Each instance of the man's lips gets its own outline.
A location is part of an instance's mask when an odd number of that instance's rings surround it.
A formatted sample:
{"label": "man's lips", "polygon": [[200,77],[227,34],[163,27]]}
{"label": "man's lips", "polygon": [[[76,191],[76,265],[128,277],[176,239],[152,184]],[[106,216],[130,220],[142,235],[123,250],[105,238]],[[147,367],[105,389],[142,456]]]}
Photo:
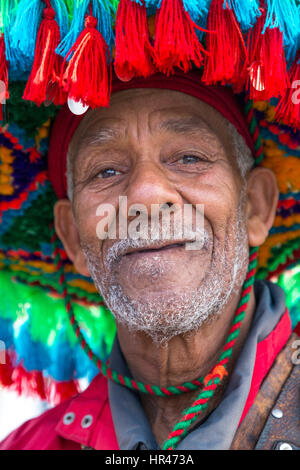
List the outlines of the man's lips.
{"label": "man's lips", "polygon": [[156,246],[152,245],[148,247],[143,247],[137,248],[137,247],[129,249],[128,250],[124,255],[125,256],[131,255],[137,253],[144,253],[159,252],[168,250],[176,248],[180,248],[185,247],[185,242],[170,242],[167,244],[159,244]]}

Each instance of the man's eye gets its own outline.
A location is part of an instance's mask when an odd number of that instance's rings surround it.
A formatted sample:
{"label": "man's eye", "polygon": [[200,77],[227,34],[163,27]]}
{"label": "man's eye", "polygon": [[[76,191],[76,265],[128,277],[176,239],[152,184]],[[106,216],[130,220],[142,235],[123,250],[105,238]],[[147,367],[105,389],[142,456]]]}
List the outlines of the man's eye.
{"label": "man's eye", "polygon": [[98,178],[108,178],[114,176],[122,174],[118,171],[112,168],[106,168],[108,169],[101,170],[97,175]]}
{"label": "man's eye", "polygon": [[196,163],[200,161],[203,161],[204,159],[194,155],[184,155],[177,161],[180,163],[187,164]]}

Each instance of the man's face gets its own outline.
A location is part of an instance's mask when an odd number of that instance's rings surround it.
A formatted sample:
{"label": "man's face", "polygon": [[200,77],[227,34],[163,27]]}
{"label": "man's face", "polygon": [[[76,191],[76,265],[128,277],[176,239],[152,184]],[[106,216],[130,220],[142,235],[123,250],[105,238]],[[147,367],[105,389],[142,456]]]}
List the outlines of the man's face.
{"label": "man's face", "polygon": [[[220,312],[235,289],[240,289],[247,269],[248,248],[242,183],[225,120],[219,113],[197,99],[174,90],[130,90],[117,93],[112,96],[109,109],[89,111],[70,143],[74,186],[73,209],[82,249],[87,259],[90,273],[98,289],[117,320],[136,330],[143,330],[156,339],[165,339],[197,328],[207,319]],[[96,230],[100,217],[95,214],[100,204],[111,204],[119,213],[119,196],[126,196],[128,207],[134,204],[143,204],[151,216],[151,205],[191,204],[194,221],[197,204],[204,204],[204,219],[205,241],[200,250],[187,250],[183,239],[160,244],[149,241],[118,240],[109,238],[102,240],[97,237]],[[128,222],[135,217],[129,215]]]}

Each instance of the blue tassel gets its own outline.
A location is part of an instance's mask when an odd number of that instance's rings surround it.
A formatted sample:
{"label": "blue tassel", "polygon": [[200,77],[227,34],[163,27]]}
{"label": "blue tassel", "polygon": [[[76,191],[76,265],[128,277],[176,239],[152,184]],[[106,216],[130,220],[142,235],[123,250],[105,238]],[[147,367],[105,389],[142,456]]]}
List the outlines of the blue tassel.
{"label": "blue tassel", "polygon": [[211,1],[205,0],[183,0],[183,4],[185,9],[189,14],[191,18],[194,22],[198,24],[199,23],[199,19],[206,15],[206,18],[208,13],[210,2]]}
{"label": "blue tassel", "polygon": [[[46,4],[40,0],[21,0],[19,4],[15,20],[11,28],[10,34],[11,42],[11,47],[14,49],[11,53],[13,60],[13,64],[22,63],[21,70],[23,69],[23,61],[26,67],[26,71],[30,71],[33,62],[35,50],[37,34],[42,18],[42,14]],[[68,14],[66,6],[63,0],[51,0],[51,4],[56,13],[56,20],[60,29],[61,37],[65,36],[69,28]]]}
{"label": "blue tassel", "polygon": [[226,5],[233,10],[239,23],[241,27],[242,31],[247,31],[255,25],[256,20],[261,14],[259,7],[259,0],[225,0],[223,6],[225,10]]}
{"label": "blue tassel", "polygon": [[19,363],[22,359],[24,368],[28,371],[41,371],[47,368],[50,364],[50,359],[47,347],[41,343],[36,341],[33,341],[28,330],[28,326],[27,322],[23,325],[22,325],[15,339],[15,345],[17,356],[17,363]]}
{"label": "blue tassel", "polygon": [[23,80],[27,80],[28,74],[31,71],[32,61],[26,57],[17,49],[13,47],[12,42],[12,30],[8,27],[4,28],[5,47],[6,57],[9,62],[9,80],[12,81]]}
{"label": "blue tassel", "polygon": [[[0,341],[4,342],[4,346],[6,350],[12,346],[14,341],[13,328],[11,320],[3,318],[0,318]],[[0,344],[0,352],[1,350],[1,342]]]}
{"label": "blue tassel", "polygon": [[267,0],[267,15],[263,33],[263,35],[267,27],[272,28],[278,27],[283,33],[283,43],[285,47],[287,60],[291,59],[291,56],[295,55],[300,35],[300,10],[296,3],[296,0]]}
{"label": "blue tassel", "polygon": [[55,341],[50,349],[51,359],[51,364],[47,371],[50,376],[57,381],[69,381],[74,379],[75,363],[74,348],[71,347],[70,342],[66,340],[66,336],[63,332],[59,332],[56,336]]}
{"label": "blue tassel", "polygon": [[51,0],[51,5],[55,11],[56,15],[55,18],[58,24],[60,31],[61,38],[65,37],[69,29],[69,20],[68,11],[65,3],[64,0]]}
{"label": "blue tassel", "polygon": [[[58,46],[56,52],[63,57],[66,56],[84,27],[85,14],[87,13],[90,1],[91,0],[77,0],[77,1],[74,7],[73,18],[71,26],[69,31]],[[114,35],[111,24],[112,20],[111,11],[108,10],[100,0],[92,1],[92,5],[93,15],[97,18],[98,22],[97,28],[104,38],[110,50],[114,44]],[[69,59],[72,58],[70,54]]]}
{"label": "blue tassel", "polygon": [[18,51],[30,61],[33,62],[37,34],[42,15],[42,12],[45,5],[41,0],[21,0],[19,4],[15,20],[11,31],[12,47]]}
{"label": "blue tassel", "polygon": [[[199,24],[199,20],[204,16],[207,16],[210,4],[210,0],[183,0],[183,4],[185,9],[189,14],[191,18],[195,23]],[[147,13],[155,8],[156,9],[160,9],[162,0],[145,0],[145,4],[147,9]],[[138,3],[141,2],[138,0],[134,0]]]}

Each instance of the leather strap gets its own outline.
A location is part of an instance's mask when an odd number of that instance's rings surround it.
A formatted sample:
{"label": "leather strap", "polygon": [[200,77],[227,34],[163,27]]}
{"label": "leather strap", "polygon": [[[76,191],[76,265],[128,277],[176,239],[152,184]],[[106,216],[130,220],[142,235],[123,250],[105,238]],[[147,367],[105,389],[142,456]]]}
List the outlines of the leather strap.
{"label": "leather strap", "polygon": [[[238,429],[236,433],[231,446],[231,450],[240,450],[269,449],[276,448],[279,442],[291,442],[295,446],[300,446],[300,431],[297,427],[297,417],[299,413],[299,366],[294,366],[292,360],[293,353],[295,353],[294,343],[299,337],[294,332],[287,343],[281,351],[263,382],[253,404]],[[274,408],[279,409],[283,414],[282,418],[276,418],[270,413]]]}

